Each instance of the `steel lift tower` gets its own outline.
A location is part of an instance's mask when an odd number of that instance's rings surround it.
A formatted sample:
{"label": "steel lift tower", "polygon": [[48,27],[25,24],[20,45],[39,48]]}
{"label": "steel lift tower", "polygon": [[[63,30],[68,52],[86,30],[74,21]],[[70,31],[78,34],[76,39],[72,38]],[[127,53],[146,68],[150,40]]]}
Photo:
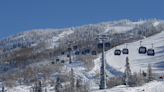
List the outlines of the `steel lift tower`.
{"label": "steel lift tower", "polygon": [[104,41],[110,38],[108,36],[110,35],[97,35],[97,40],[102,41],[102,60],[101,73],[100,87],[100,89],[106,89],[107,88],[107,84],[106,81],[107,83],[106,79],[107,81],[106,77],[107,77],[106,73],[106,69],[105,60],[104,55],[105,57],[104,52],[104,51],[105,46]]}

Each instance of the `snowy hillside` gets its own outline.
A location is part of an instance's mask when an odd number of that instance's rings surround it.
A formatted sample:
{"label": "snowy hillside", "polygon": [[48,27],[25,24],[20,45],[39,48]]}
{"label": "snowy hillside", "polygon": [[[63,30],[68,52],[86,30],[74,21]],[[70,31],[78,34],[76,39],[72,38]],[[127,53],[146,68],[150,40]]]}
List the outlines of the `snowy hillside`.
{"label": "snowy hillside", "polygon": [[[164,91],[163,89],[159,87],[164,87],[163,82],[159,82],[155,81],[148,83],[141,87],[129,87],[127,91],[126,87],[123,85],[104,90],[99,90],[100,77],[95,76],[100,75],[101,59],[101,52],[98,56],[94,61],[94,66],[92,70],[88,71],[86,65],[81,61],[74,61],[70,64],[68,64],[68,58],[65,56],[57,55],[63,51],[68,47],[64,44],[68,39],[72,39],[73,41],[77,41],[78,45],[84,45],[86,48],[88,44],[92,44],[91,48],[94,49],[92,42],[92,40],[95,40],[97,34],[118,34],[124,33],[125,37],[120,38],[114,35],[113,35],[113,39],[118,38],[114,41],[120,41],[119,45],[120,44],[127,41],[132,43],[128,43],[127,47],[129,50],[129,54],[125,55],[121,54],[120,56],[115,56],[113,51],[117,48],[121,50],[127,46],[125,44],[117,46],[116,48],[111,48],[111,49],[105,52],[106,68],[106,72],[108,76],[108,79],[116,75],[123,75],[125,68],[125,60],[127,56],[129,58],[130,68],[132,72],[137,72],[141,70],[147,71],[147,67],[150,62],[152,66],[153,72],[160,75],[164,75],[164,40],[163,38],[164,32],[162,27],[164,27],[161,21],[143,21],[133,22],[126,20],[122,20],[124,21],[112,22],[103,23],[92,25],[87,25],[79,27],[62,29],[58,30],[59,29],[34,30],[30,32],[25,32],[18,35],[9,37],[0,41],[0,46],[3,47],[4,52],[14,50],[17,48],[21,49],[24,45],[26,46],[22,48],[29,48],[35,50],[38,44],[44,43],[45,47],[41,49],[38,49],[38,53],[34,51],[29,54],[27,61],[29,63],[25,63],[24,61],[19,60],[19,56],[23,57],[22,53],[21,55],[13,56],[10,60],[7,56],[11,55],[5,54],[2,60],[6,60],[6,62],[12,62],[8,66],[9,70],[13,68],[14,62],[13,62],[17,58],[20,63],[18,69],[22,70],[29,67],[30,64],[33,68],[37,67],[41,68],[41,65],[45,65],[49,68],[48,64],[51,64],[53,60],[57,58],[57,57],[66,61],[66,63],[62,64],[63,70],[60,71],[60,75],[61,74],[69,73],[71,71],[71,67],[74,71],[75,77],[76,78],[80,77],[83,82],[88,82],[90,86],[90,91],[93,92],[142,92],[143,89],[145,89],[145,92],[160,92]],[[5,88],[6,92],[28,92],[33,86],[33,84],[28,86],[24,84],[21,85],[17,83],[13,89]],[[142,46],[144,46],[148,49],[151,48],[153,43],[153,48],[156,52],[155,56],[147,56],[147,54],[138,54],[138,50],[140,46],[140,40],[138,39],[142,39]],[[43,86],[50,92],[55,92],[54,87],[49,86]],[[59,72],[49,75],[55,79]],[[3,83],[0,83],[0,88],[2,87]],[[73,53],[72,58],[76,57]],[[56,51],[59,53],[52,54]],[[5,65],[4,62],[0,65]],[[49,32],[43,32],[47,30]],[[89,59],[88,62],[92,62]],[[50,65],[50,66],[54,68],[54,66]],[[40,58],[35,58],[38,56]],[[60,50],[57,48],[60,47]],[[24,65],[27,64],[27,66]]]}
{"label": "snowy hillside", "polygon": [[[162,75],[164,74],[164,70],[163,72],[164,66],[164,55],[163,51],[164,53],[164,47],[163,49],[164,44],[164,40],[163,37],[164,33],[162,30],[162,32],[155,35],[154,36],[143,39],[141,45],[146,47],[147,49],[152,48],[152,45],[150,44],[153,44],[153,49],[154,49],[156,54],[154,55],[156,56],[147,56],[147,54],[138,54],[138,50],[140,46],[140,41],[135,42],[131,43],[128,43],[127,49],[128,47],[129,51],[129,55],[127,55],[122,54],[119,56],[115,56],[114,53],[115,48],[114,48],[109,51],[106,52],[106,61],[109,65],[114,67],[115,68],[121,68],[121,70],[123,73],[125,69],[124,65],[125,67],[125,58],[128,56],[130,65],[131,67],[132,72],[136,71],[137,72],[141,70],[145,70],[145,72],[149,63],[152,65],[153,71],[155,73],[160,73]],[[116,48],[122,50],[123,48],[127,48],[126,47],[125,43],[124,45],[118,46]]]}
{"label": "snowy hillside", "polygon": [[128,88],[124,85],[118,86],[104,90],[93,90],[93,92],[163,92],[164,90],[164,82],[162,81],[163,82],[153,81],[151,82],[146,84],[140,87],[128,87]]}

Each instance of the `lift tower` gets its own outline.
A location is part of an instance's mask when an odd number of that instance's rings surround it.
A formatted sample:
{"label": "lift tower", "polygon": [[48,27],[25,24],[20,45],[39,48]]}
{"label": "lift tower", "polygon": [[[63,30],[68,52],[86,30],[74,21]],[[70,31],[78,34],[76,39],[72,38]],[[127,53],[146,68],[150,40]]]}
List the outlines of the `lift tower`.
{"label": "lift tower", "polygon": [[103,57],[105,57],[104,53],[105,43],[104,45],[105,40],[109,39],[109,36],[108,38],[109,35],[97,35],[97,40],[102,41],[102,60],[101,73],[100,87],[100,89],[106,89],[107,87],[106,79],[107,75],[106,76],[106,71],[105,58]]}

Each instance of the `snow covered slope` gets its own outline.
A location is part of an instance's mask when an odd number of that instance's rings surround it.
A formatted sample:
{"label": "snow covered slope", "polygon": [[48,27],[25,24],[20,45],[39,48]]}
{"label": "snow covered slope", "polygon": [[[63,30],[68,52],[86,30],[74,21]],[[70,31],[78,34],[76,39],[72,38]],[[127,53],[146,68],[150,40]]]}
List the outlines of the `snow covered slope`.
{"label": "snow covered slope", "polygon": [[[115,56],[114,53],[115,48],[112,49],[106,52],[106,63],[115,68],[121,68],[121,71],[124,72],[125,68],[125,60],[127,56],[129,59],[130,67],[133,73],[135,71],[137,72],[141,70],[147,70],[147,67],[149,63],[152,65],[153,72],[156,73],[164,74],[164,70],[163,72],[164,66],[164,36],[163,38],[164,33],[162,30],[162,32],[157,34],[153,36],[142,40],[142,45],[146,47],[147,49],[152,48],[152,43],[156,54],[154,55],[156,56],[147,56],[147,54],[138,54],[138,50],[140,46],[140,41],[135,42],[131,43],[128,43],[129,54],[127,55],[122,54],[119,56]],[[125,43],[124,45],[118,46],[116,48],[121,50],[126,47]]]}
{"label": "snow covered slope", "polygon": [[[129,43],[128,42],[129,55],[125,55],[121,54],[121,56],[114,56],[114,52],[115,48],[113,48],[110,50],[105,52],[106,64],[106,69],[108,77],[108,78],[113,76],[115,75],[122,74],[123,71],[124,73],[125,67],[125,61],[126,57],[129,57],[130,69],[131,67],[132,72],[136,71],[145,70],[146,72],[148,64],[151,63],[152,67],[154,73],[157,73],[163,75],[164,73],[164,71],[162,71],[164,68],[164,36],[163,38],[164,32],[162,32],[148,38],[146,38],[142,40],[142,45],[148,47],[146,48],[151,48],[152,46],[151,47],[152,42],[154,45],[153,45],[156,53],[155,56],[148,56],[145,54],[138,54],[138,49],[140,46],[140,41]],[[163,89],[158,86],[164,84],[161,82],[156,82],[156,81],[149,83],[144,86],[141,87],[129,88],[129,90],[126,90],[125,86],[120,86],[105,90],[99,91],[99,79],[97,82],[95,79],[95,75],[99,73],[100,73],[101,61],[101,53],[98,58],[94,60],[95,64],[95,66],[91,71],[87,72],[85,65],[82,62],[78,61],[74,62],[71,64],[66,64],[63,66],[66,71],[67,69],[68,73],[73,67],[74,72],[76,77],[81,77],[83,81],[87,81],[90,83],[91,91],[94,92],[139,92],[143,92],[140,90],[144,89],[148,92],[162,92]],[[106,30],[102,32],[105,34],[106,34],[113,29],[114,29],[116,33],[126,33],[134,28],[136,24],[141,24],[145,22],[130,22],[125,25],[117,24],[115,24],[106,26]],[[50,48],[52,48],[56,45],[58,45],[57,40],[66,36],[75,32],[71,30],[66,30],[68,31],[63,31],[59,33],[51,38],[45,41],[51,44],[49,44]],[[30,86],[26,86],[22,85],[20,86],[18,86],[12,89],[7,89],[6,88],[7,92],[11,91],[12,92],[30,92],[28,91],[32,88]],[[121,50],[127,46],[125,45],[126,44],[115,47],[118,49],[122,49]],[[54,91],[53,87],[46,87],[48,90],[48,92],[54,92]],[[160,22],[156,22],[155,21],[154,26],[158,26]],[[119,72],[118,68],[121,68],[120,72]],[[157,89],[157,88],[161,89],[158,91],[154,91],[159,89]],[[147,91],[148,90],[155,90],[153,91]],[[50,43],[51,41],[54,43]],[[164,87],[162,86],[160,86],[160,87]]]}
{"label": "snow covered slope", "polygon": [[[116,32],[114,33],[125,33],[131,30],[137,25],[145,23],[147,21],[143,21],[139,22],[129,22],[124,25],[120,24],[115,24],[109,25],[107,26],[105,32],[104,30],[104,34],[112,30]],[[155,25],[155,26],[159,24],[159,22],[153,25]]]}
{"label": "snow covered slope", "polygon": [[104,90],[95,90],[92,92],[164,92],[164,82],[162,81],[163,82],[153,81],[148,83],[147,83],[144,85],[140,87],[128,87],[128,88],[124,85],[118,86]]}

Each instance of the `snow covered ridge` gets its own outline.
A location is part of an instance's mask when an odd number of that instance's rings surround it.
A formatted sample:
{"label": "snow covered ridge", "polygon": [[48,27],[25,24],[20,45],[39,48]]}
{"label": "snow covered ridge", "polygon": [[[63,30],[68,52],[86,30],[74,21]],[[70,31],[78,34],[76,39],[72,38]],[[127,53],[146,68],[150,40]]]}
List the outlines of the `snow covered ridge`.
{"label": "snow covered ridge", "polygon": [[[163,23],[164,25],[164,22],[161,20],[157,20],[153,19],[145,21],[141,20],[140,20],[137,22],[132,22],[128,20],[124,20],[109,22],[104,22],[97,24],[91,24],[78,27],[74,27],[62,29],[37,29],[30,31],[25,31],[15,35],[5,38],[0,41],[0,46],[4,48],[4,51],[12,50],[16,48],[20,48],[25,47],[25,48],[36,45],[37,43],[44,42],[48,45],[46,46],[51,48],[56,45],[54,44],[59,44],[61,43],[59,42],[63,42],[62,39],[68,39],[66,38],[76,39],[79,37],[78,39],[82,39],[90,37],[94,38],[96,34],[107,34],[120,33],[124,33],[131,32],[137,34],[144,35],[144,36],[153,34],[153,32],[151,32],[147,29],[150,29],[151,25],[154,24],[153,26],[154,26],[151,30],[155,28],[155,29],[159,30],[159,28],[164,28]],[[56,42],[58,38],[59,43]],[[137,24],[139,27],[143,27],[142,28],[138,28]],[[55,41],[54,39],[55,37]]]}

